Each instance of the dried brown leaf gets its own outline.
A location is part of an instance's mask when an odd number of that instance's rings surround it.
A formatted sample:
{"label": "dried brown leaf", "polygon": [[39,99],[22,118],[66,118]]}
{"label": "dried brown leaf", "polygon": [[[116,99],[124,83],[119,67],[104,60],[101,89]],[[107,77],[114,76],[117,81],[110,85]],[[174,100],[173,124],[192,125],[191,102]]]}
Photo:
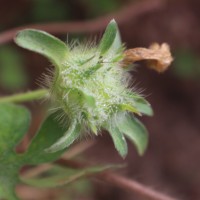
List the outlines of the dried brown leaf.
{"label": "dried brown leaf", "polygon": [[166,43],[164,43],[160,45],[158,43],[154,43],[148,48],[140,48],[142,47],[137,48],[129,49],[124,52],[124,58],[123,63],[124,65],[128,65],[137,61],[147,60],[147,64],[149,68],[153,69],[159,72],[162,72],[166,70],[169,66],[173,60],[170,50],[170,48],[168,44]]}

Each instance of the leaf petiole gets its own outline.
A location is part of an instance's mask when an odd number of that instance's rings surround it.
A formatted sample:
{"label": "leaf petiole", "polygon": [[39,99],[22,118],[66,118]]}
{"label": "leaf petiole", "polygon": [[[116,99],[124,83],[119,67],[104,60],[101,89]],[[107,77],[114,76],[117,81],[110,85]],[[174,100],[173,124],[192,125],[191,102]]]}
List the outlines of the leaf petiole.
{"label": "leaf petiole", "polygon": [[17,103],[29,101],[42,99],[43,98],[48,95],[48,90],[46,89],[38,89],[38,90],[26,92],[27,93],[22,93],[9,96],[1,97],[0,98],[0,103]]}

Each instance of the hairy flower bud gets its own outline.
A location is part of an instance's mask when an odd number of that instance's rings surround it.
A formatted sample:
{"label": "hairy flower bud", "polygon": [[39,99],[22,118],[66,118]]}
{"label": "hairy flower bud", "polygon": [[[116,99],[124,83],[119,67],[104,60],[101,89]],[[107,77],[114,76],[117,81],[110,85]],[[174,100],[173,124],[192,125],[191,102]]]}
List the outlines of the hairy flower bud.
{"label": "hairy flower bud", "polygon": [[41,31],[31,30],[25,30],[19,33],[16,38],[16,43],[23,47],[41,54],[48,58],[54,64],[55,69],[50,76],[47,76],[46,82],[50,92],[50,97],[53,103],[54,109],[61,111],[60,116],[69,127],[65,135],[49,148],[46,150],[49,152],[54,152],[67,147],[71,144],[81,135],[88,131],[97,135],[102,129],[106,129],[110,133],[116,148],[122,157],[125,157],[127,153],[127,144],[124,135],[130,139],[135,143],[139,153],[143,153],[147,144],[147,135],[146,130],[142,124],[130,113],[151,115],[152,111],[149,104],[129,86],[130,75],[126,68],[121,66],[124,54],[124,48],[121,42],[118,28],[116,23],[113,19],[107,27],[99,45],[89,43],[87,44],[67,45],[53,36]]}

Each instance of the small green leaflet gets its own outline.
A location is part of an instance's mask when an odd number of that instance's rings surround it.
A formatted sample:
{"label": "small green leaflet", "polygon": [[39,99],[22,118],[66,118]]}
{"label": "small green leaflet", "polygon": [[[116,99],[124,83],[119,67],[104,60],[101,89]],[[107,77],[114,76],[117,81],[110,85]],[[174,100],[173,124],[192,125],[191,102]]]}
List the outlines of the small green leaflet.
{"label": "small green leaflet", "polygon": [[137,149],[139,154],[142,155],[146,149],[148,141],[148,136],[146,128],[144,126],[137,118],[133,117],[129,114],[122,114],[116,124],[116,125],[121,132],[125,134],[124,135],[134,143]]}
{"label": "small green leaflet", "polygon": [[28,29],[18,32],[17,37],[16,35],[15,41],[18,45],[26,49],[33,51],[42,55],[48,58],[49,59],[58,67],[64,60],[68,51],[68,48],[65,43],[60,40],[57,38],[43,31],[36,30],[32,29]]}
{"label": "small green leaflet", "polygon": [[[121,40],[117,24],[115,21],[116,20],[111,20],[111,21],[108,25],[102,38],[100,42],[99,47],[100,55],[109,54],[111,53],[109,51],[115,51],[115,53],[117,53],[121,47]],[[113,55],[114,52],[112,52]]]}
{"label": "small green leaflet", "polygon": [[127,144],[124,136],[120,130],[115,126],[107,126],[106,128],[109,132],[112,138],[114,145],[116,149],[122,157],[123,158],[125,158],[127,154],[128,150]]}

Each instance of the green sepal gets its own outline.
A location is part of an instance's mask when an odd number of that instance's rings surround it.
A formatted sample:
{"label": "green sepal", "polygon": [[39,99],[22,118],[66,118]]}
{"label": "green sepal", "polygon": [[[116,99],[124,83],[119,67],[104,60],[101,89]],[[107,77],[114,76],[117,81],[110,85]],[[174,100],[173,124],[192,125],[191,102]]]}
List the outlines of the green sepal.
{"label": "green sepal", "polygon": [[99,47],[100,55],[104,55],[109,53],[109,50],[113,52],[112,54],[117,53],[122,46],[121,41],[121,40],[117,24],[114,19],[112,20],[111,20],[107,27],[103,36],[100,42]]}
{"label": "green sepal", "polygon": [[63,63],[69,50],[65,43],[60,40],[52,35],[47,33],[46,32],[32,29],[26,29],[17,33],[15,40],[16,44],[26,49],[33,51],[42,55],[46,57],[54,64],[58,67]]}
{"label": "green sepal", "polygon": [[149,102],[144,99],[143,97],[138,95],[131,92],[128,92],[127,94],[129,98],[131,98],[133,102],[133,105],[132,106],[136,108],[139,114],[140,113],[148,116],[152,116],[153,115],[153,111]]}
{"label": "green sepal", "polygon": [[[88,125],[92,132],[93,133],[96,135],[98,135],[98,129],[95,124],[91,123],[90,121],[88,124]],[[90,117],[89,115],[88,119]]]}
{"label": "green sepal", "polygon": [[133,106],[129,104],[121,104],[120,107],[122,111],[129,111],[137,114],[140,115],[140,113],[137,108],[136,108]]}
{"label": "green sepal", "polygon": [[47,162],[51,162],[59,158],[61,154],[62,154],[64,150],[63,149],[54,153],[47,153],[47,152],[43,150],[54,144],[57,140],[63,136],[67,129],[61,126],[56,118],[56,113],[50,115],[45,119],[37,133],[31,142],[28,148],[28,149],[23,156],[23,159],[29,164],[38,164]]}
{"label": "green sepal", "polygon": [[87,78],[88,78],[94,74],[95,74],[97,70],[101,68],[103,65],[98,63],[99,64],[94,65],[96,66],[91,67],[84,72],[84,76]]}
{"label": "green sepal", "polygon": [[135,99],[135,106],[139,113],[145,114],[145,115],[149,116],[153,116],[153,111],[150,104],[145,99],[141,97],[142,98]]}
{"label": "green sepal", "polygon": [[124,136],[120,130],[119,130],[117,126],[113,125],[116,123],[112,123],[112,124],[105,126],[105,128],[109,133],[112,138],[114,145],[116,149],[122,158],[125,158],[128,152],[128,149],[126,141]]}
{"label": "green sepal", "polygon": [[119,114],[118,119],[116,124],[119,130],[124,133],[124,135],[132,141],[135,145],[139,154],[139,155],[143,155],[143,154],[146,149],[148,142],[148,134],[146,129],[142,123],[137,119],[134,117],[130,116],[130,114],[126,114],[122,113],[123,114]]}
{"label": "green sepal", "polygon": [[84,92],[81,90],[77,88],[69,88],[68,91],[69,91],[67,97],[67,98],[69,102],[73,102],[75,104],[80,105],[84,107],[93,108],[96,106],[96,102],[93,96],[89,95],[88,95]]}
{"label": "green sepal", "polygon": [[60,138],[53,144],[48,148],[45,149],[45,152],[50,153],[54,153],[58,151],[60,151],[68,147],[80,136],[81,130],[81,125],[76,122],[77,121],[72,121],[68,129],[65,133],[64,136],[63,136]]}

